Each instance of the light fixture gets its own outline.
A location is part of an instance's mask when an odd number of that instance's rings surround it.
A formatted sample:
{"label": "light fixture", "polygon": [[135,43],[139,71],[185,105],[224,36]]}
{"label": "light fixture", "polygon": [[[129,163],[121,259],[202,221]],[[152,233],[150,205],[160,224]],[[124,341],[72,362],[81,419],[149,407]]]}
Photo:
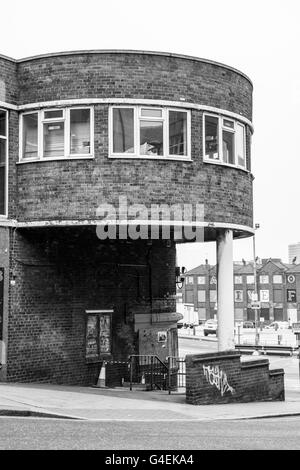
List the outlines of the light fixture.
{"label": "light fixture", "polygon": [[183,275],[186,271],[186,268],[184,267],[176,267],[175,270],[176,284],[180,290],[181,289],[182,289],[184,281],[184,279],[185,279]]}

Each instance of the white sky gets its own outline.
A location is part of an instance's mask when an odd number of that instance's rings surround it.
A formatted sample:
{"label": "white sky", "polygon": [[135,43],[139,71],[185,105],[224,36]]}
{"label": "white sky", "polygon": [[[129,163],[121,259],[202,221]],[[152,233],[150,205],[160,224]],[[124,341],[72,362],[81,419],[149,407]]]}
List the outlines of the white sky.
{"label": "white sky", "polygon": [[[93,0],[51,0],[47,2],[34,0],[1,2],[1,33],[0,54],[18,58],[44,53],[68,50],[97,49],[129,49],[173,52],[215,60],[237,68],[247,74],[254,83],[254,133],[252,151],[252,170],[254,174],[254,199],[255,221],[261,223],[256,238],[256,254],[262,258],[279,257],[287,261],[287,244],[300,241],[299,205],[300,201],[299,109],[300,103],[300,0],[185,0],[113,0],[109,1]],[[202,263],[206,257],[211,263],[215,262],[215,243],[182,245],[178,250],[178,264],[191,268]],[[234,242],[234,259],[252,259],[252,239]]]}

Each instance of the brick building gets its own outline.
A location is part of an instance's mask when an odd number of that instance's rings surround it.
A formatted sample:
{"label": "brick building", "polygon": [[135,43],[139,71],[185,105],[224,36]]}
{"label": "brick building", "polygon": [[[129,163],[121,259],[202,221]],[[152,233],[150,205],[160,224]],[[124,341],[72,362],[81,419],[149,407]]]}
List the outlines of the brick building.
{"label": "brick building", "polygon": [[[129,51],[83,51],[51,54],[16,60],[0,55],[0,354],[0,381],[46,381],[75,384],[95,383],[102,360],[126,361],[129,354],[155,353],[162,359],[177,354],[177,328],[175,271],[176,243],[188,240],[185,232],[178,236],[175,228],[190,227],[201,229],[204,241],[216,240],[219,256],[219,297],[226,301],[227,283],[233,239],[252,235],[252,180],[250,156],[250,143],[252,131],[252,84],[248,77],[233,68],[207,60],[173,54]],[[100,238],[97,230],[102,220],[97,209],[106,204],[116,207],[124,197],[128,204],[158,205],[162,204],[204,206],[204,217],[199,221],[193,212],[189,221],[163,220],[170,232],[168,239],[162,236],[161,216],[146,226],[158,228],[158,235],[142,239],[120,235],[122,224],[118,219],[109,227],[116,230],[116,237]],[[126,230],[141,225],[133,219],[125,223]]]}
{"label": "brick building", "polygon": [[[261,303],[261,308],[259,312],[260,317],[264,318],[264,322],[269,323],[273,321],[288,321],[292,323],[300,321],[300,264],[287,264],[278,259],[261,259],[257,265],[257,275],[256,280],[258,297]],[[198,312],[199,321],[202,322],[217,315],[217,287],[216,266],[205,263],[185,273],[185,281],[183,285],[181,300],[183,304]],[[255,321],[255,314],[251,306],[254,290],[254,277],[253,262],[234,263],[234,317],[236,322],[248,320]]]}

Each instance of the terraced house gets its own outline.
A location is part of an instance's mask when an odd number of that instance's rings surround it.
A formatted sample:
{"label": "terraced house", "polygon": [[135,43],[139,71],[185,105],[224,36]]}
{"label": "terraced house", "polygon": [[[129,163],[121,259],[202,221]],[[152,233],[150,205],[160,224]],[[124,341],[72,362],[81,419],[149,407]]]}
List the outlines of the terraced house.
{"label": "terraced house", "polygon": [[[259,316],[266,324],[276,321],[288,321],[292,324],[300,321],[300,264],[284,263],[279,259],[270,258],[259,260],[257,267],[257,275],[255,275],[252,262],[245,262],[234,263],[233,281],[234,285],[233,293],[234,297],[234,315],[235,323],[248,320],[255,321],[255,311],[251,306],[253,299],[253,295],[256,289],[260,303]],[[216,266],[211,265],[207,262],[185,273],[185,280],[180,298],[185,306],[198,312],[199,321],[202,322],[217,315],[217,285]]]}
{"label": "terraced house", "polygon": [[[218,253],[218,288],[220,327],[220,347],[230,348],[233,299],[231,295],[232,247],[233,239],[252,236],[252,183],[250,147],[252,131],[252,83],[245,74],[231,67],[208,60],[172,54],[137,51],[81,51],[49,54],[17,60],[0,55],[0,353],[0,380],[5,381],[48,381],[56,383],[83,384],[95,383],[103,360],[125,363],[130,354],[155,354],[162,360],[177,353],[176,273],[176,244],[192,240],[184,229],[199,229],[204,241],[216,241]],[[188,220],[166,216],[148,217],[144,210],[162,205],[192,208]],[[105,233],[104,211],[120,207],[120,201],[129,208],[138,204],[145,217],[112,217]],[[197,215],[198,206],[203,208],[201,220]]]}

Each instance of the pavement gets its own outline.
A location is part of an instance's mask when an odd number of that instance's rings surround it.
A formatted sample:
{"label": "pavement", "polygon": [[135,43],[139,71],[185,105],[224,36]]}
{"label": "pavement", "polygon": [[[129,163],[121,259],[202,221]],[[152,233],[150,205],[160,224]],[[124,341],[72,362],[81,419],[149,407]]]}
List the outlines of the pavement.
{"label": "pavement", "polygon": [[158,421],[223,420],[261,418],[300,415],[300,386],[297,357],[291,357],[285,375],[285,390],[286,400],[282,402],[259,402],[194,406],[185,403],[185,393],[174,392],[170,395],[165,391],[158,391],[130,390],[124,387],[116,388],[103,388],[42,384],[0,383],[0,416],[33,416],[101,421]]}

